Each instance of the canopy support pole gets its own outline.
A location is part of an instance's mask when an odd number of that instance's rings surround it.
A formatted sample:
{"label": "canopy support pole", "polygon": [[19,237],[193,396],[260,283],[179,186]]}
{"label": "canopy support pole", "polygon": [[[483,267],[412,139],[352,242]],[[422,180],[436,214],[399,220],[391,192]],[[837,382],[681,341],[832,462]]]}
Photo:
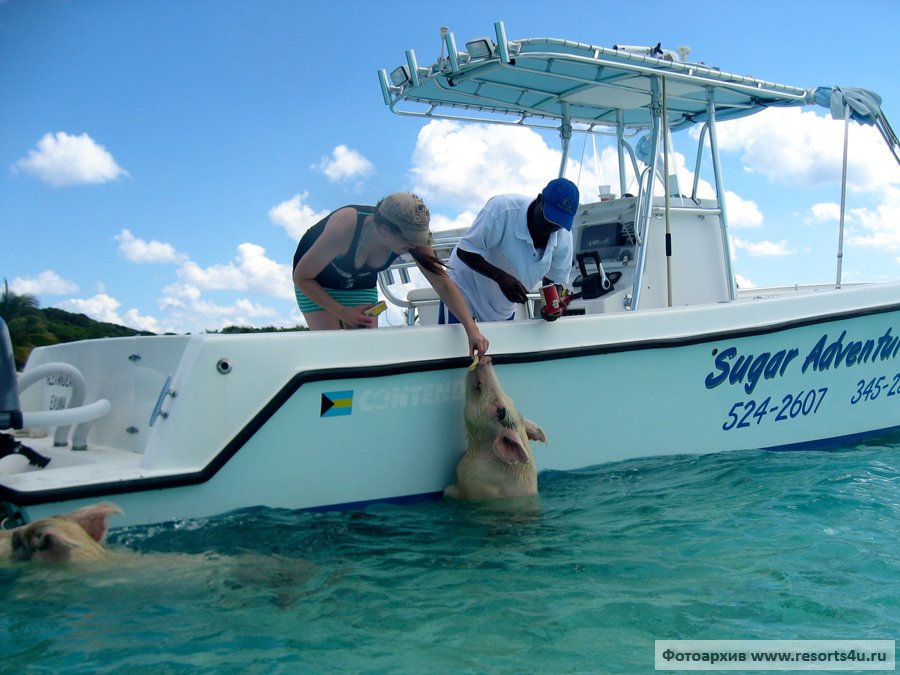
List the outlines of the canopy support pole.
{"label": "canopy support pole", "polygon": [[691,198],[696,200],[698,196],[698,192],[703,149],[706,142],[706,135],[708,131],[708,124],[705,123],[701,128],[697,144],[697,154],[694,171],[694,177],[691,195]]}
{"label": "canopy support pole", "polygon": [[566,167],[568,159],[571,139],[573,131],[571,121],[569,104],[564,102],[562,105],[562,120],[559,128],[562,150],[562,155],[559,173],[559,177],[565,177]]}
{"label": "canopy support pole", "polygon": [[665,226],[665,240],[667,283],[667,298],[668,308],[673,306],[672,246],[670,193],[669,180],[669,128],[667,110],[666,78],[662,77],[661,89],[662,95],[662,121],[664,172],[663,182],[664,194]]}
{"label": "canopy support pole", "polygon": [[646,243],[649,239],[650,224],[652,219],[653,205],[654,182],[658,179],[661,137],[662,133],[660,91],[659,78],[652,78],[651,84],[650,110],[652,121],[649,133],[652,137],[650,156],[650,165],[645,173],[647,177],[647,184],[643,185],[643,179],[639,180],[638,197],[635,226],[635,232],[639,245],[638,249],[630,310],[635,311],[639,309],[646,263],[647,249]]}
{"label": "canopy support pole", "polygon": [[[625,165],[625,159],[624,155],[626,143],[624,137],[624,111],[620,109],[616,111],[617,123],[616,131],[617,141],[617,146],[618,164],[620,188],[618,196],[622,197],[627,191]],[[638,180],[638,175],[635,171],[635,179]]]}
{"label": "canopy support pole", "polygon": [[717,137],[715,106],[715,89],[710,86],[707,90],[707,107],[710,147],[719,213],[725,271],[728,282],[729,301],[733,301],[736,297],[736,285],[733,268],[728,230],[728,223],[726,203],[726,194],[722,177],[721,162]]}
{"label": "canopy support pole", "polygon": [[844,229],[845,219],[846,193],[848,168],[848,147],[849,131],[850,109],[849,105],[845,104],[844,109],[844,134],[841,191],[839,233],[839,239],[837,257],[836,288],[841,289]]}

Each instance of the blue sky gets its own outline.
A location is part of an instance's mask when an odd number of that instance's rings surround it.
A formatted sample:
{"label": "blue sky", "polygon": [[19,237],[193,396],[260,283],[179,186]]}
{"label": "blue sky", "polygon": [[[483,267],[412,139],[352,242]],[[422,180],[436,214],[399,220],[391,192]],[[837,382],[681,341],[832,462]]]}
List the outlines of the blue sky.
{"label": "blue sky", "polygon": [[[404,50],[413,48],[422,66],[440,56],[439,28],[449,26],[461,46],[469,38],[493,35],[493,22],[503,20],[509,38],[554,37],[607,46],[615,44],[691,46],[690,58],[733,72],[797,86],[850,85],[870,88],[882,95],[888,120],[900,131],[900,90],[893,55],[900,3],[890,0],[794,2],[642,2],[639,13],[610,2],[464,2],[209,0],[0,0],[0,272],[15,292],[36,294],[40,303],[155,332],[200,332],[232,324],[291,326],[303,322],[294,301],[289,267],[298,236],[321,215],[345,203],[371,203],[394,190],[416,190],[430,204],[435,229],[466,223],[488,197],[501,191],[535,193],[559,167],[555,134],[425,123],[391,114],[383,103],[376,72],[405,63]],[[834,281],[840,140],[826,153],[819,141],[841,137],[843,127],[820,113],[791,110],[734,122],[720,132],[726,163],[736,271],[743,285]],[[851,176],[843,280],[900,279],[900,172],[868,128],[851,135]],[[572,159],[584,165],[580,182],[584,196],[594,188],[593,164],[576,138]],[[694,150],[676,135],[675,144],[692,161]]]}

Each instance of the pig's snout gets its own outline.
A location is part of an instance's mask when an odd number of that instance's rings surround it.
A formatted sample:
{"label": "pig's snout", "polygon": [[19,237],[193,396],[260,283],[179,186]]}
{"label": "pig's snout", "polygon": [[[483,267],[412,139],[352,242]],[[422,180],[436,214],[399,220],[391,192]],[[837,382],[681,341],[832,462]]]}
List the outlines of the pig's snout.
{"label": "pig's snout", "polygon": [[481,356],[473,368],[470,368],[467,374],[467,379],[469,390],[472,394],[480,395],[484,392],[493,388],[492,382],[494,382],[494,372],[492,368],[492,360],[490,356]]}

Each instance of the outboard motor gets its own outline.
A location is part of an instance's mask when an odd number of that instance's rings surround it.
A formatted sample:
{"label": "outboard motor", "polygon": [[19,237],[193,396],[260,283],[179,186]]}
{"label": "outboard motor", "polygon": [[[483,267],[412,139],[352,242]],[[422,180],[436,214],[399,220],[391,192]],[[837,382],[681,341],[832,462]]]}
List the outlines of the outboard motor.
{"label": "outboard motor", "polygon": [[[9,428],[22,429],[24,425],[18,394],[18,383],[11,341],[6,323],[0,317],[0,432]],[[28,464],[40,468],[45,467],[51,460],[22,444],[10,434],[0,433],[0,463],[6,463],[0,469],[0,474],[18,472],[22,465]],[[16,463],[12,456],[18,455],[22,462]]]}
{"label": "outboard motor", "polygon": [[10,428],[21,429],[23,424],[18,393],[17,377],[11,341],[6,323],[0,317],[0,430]]}

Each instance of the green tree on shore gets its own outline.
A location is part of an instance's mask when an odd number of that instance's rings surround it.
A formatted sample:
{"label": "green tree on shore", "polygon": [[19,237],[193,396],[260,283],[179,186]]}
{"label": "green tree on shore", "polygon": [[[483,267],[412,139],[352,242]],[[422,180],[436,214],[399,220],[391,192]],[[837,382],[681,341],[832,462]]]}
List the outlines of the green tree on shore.
{"label": "green tree on shore", "polygon": [[0,315],[6,323],[9,331],[17,368],[22,369],[31,351],[34,347],[54,344],[58,342],[57,338],[50,332],[48,322],[40,310],[38,301],[34,296],[27,294],[14,294],[9,291],[8,284],[4,280],[4,288],[3,293],[0,297]]}

